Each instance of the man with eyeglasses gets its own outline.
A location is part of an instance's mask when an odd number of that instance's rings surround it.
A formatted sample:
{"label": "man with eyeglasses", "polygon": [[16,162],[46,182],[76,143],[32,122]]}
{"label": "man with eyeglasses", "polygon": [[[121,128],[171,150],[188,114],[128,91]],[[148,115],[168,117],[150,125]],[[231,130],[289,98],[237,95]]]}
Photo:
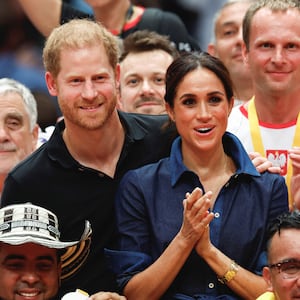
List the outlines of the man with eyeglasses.
{"label": "man with eyeglasses", "polygon": [[268,266],[264,267],[263,272],[263,276],[269,286],[268,291],[259,297],[257,300],[286,300],[300,298],[300,212],[297,210],[283,214],[276,218],[270,225],[268,232],[268,245],[267,243]]}

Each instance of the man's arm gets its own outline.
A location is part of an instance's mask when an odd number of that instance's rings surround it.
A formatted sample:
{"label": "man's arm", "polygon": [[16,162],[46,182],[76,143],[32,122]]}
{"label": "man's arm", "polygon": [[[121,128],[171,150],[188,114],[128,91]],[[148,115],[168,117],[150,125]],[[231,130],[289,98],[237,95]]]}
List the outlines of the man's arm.
{"label": "man's arm", "polygon": [[26,14],[34,26],[46,37],[49,35],[53,28],[58,26],[60,23],[60,19],[62,4],[62,0],[18,0],[23,9]]}

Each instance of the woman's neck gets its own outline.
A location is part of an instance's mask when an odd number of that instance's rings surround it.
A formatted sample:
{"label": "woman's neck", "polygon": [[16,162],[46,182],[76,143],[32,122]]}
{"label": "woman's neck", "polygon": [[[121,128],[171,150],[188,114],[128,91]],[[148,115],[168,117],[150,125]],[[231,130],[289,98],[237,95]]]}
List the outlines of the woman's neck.
{"label": "woman's neck", "polygon": [[224,165],[226,162],[228,157],[225,153],[221,142],[218,150],[214,149],[214,151],[203,151],[201,154],[197,149],[194,151],[189,149],[185,149],[183,144],[182,150],[183,160],[186,167],[198,174],[201,179],[205,179],[206,177],[221,172],[219,171],[224,171]]}
{"label": "woman's neck", "polygon": [[196,156],[190,155],[184,155],[184,162],[187,167],[192,171],[198,175],[199,180],[204,188],[205,192],[212,191],[211,204],[211,208],[213,208],[215,202],[222,188],[234,173],[236,169],[235,165],[233,161],[230,157],[225,154],[223,147],[217,151],[213,151],[212,153],[207,153],[207,151],[203,153],[198,152]]}

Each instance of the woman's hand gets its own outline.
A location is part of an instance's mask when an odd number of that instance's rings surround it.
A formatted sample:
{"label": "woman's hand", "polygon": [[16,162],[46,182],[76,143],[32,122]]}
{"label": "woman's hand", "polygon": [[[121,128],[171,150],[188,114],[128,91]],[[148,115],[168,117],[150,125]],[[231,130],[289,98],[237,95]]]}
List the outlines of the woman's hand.
{"label": "woman's hand", "polygon": [[202,234],[195,247],[195,249],[199,256],[200,256],[205,259],[206,255],[207,255],[213,251],[215,247],[212,244],[210,240],[210,231],[209,226],[206,226],[206,227],[203,234]]}
{"label": "woman's hand", "polygon": [[187,193],[185,198],[183,202],[184,208],[183,219],[183,223],[179,233],[179,236],[184,239],[190,244],[195,245],[205,231],[207,227],[213,218],[215,214],[209,212],[209,208],[211,207],[211,200],[212,193],[208,192],[203,195],[201,188],[195,188],[192,193]]}

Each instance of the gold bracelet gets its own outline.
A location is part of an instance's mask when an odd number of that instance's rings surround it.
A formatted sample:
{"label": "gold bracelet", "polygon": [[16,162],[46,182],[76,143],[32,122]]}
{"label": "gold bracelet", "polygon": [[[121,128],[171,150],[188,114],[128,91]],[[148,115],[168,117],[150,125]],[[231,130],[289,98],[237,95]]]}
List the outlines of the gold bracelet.
{"label": "gold bracelet", "polygon": [[218,277],[218,281],[222,283],[223,284],[225,284],[231,281],[235,276],[238,270],[238,264],[234,261],[232,259],[231,264],[229,270],[225,273],[223,277]]}

